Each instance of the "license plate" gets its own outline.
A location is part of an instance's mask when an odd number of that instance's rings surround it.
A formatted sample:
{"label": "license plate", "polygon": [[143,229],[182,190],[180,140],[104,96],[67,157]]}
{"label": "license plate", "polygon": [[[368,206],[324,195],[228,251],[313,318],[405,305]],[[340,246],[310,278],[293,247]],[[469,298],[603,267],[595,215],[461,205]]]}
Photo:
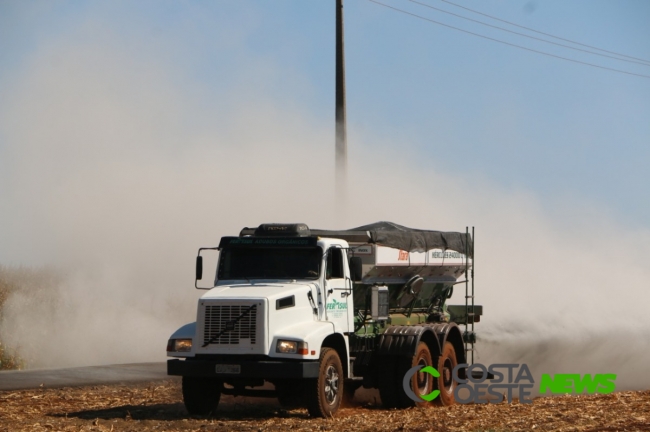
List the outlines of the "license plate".
{"label": "license plate", "polygon": [[240,365],[218,364],[215,367],[215,372],[218,374],[240,374],[241,370],[241,366]]}

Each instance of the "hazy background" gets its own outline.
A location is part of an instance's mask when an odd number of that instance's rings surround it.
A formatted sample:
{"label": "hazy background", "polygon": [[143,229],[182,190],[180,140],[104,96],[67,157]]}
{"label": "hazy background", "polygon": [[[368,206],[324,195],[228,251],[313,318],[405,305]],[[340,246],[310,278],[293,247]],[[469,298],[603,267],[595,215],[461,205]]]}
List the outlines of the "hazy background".
{"label": "hazy background", "polygon": [[[411,20],[365,1],[346,1],[350,183],[347,208],[337,208],[333,188],[334,0],[262,2],[0,2],[0,264],[12,266],[52,266],[65,275],[64,282],[23,288],[8,299],[0,326],[0,340],[19,349],[31,368],[162,360],[167,337],[179,326],[194,319],[197,293],[192,286],[195,249],[262,222],[303,222],[318,228],[346,228],[385,219],[416,228],[457,230],[476,225],[476,299],[486,310],[479,325],[479,362],[527,362],[535,372],[619,373],[618,388],[649,388],[644,359],[650,352],[649,284],[650,216],[648,156],[650,137],[650,79],[626,76],[530,54]],[[644,2],[581,2],[467,1],[462,4],[527,25],[639,57],[650,58],[649,5]]]}

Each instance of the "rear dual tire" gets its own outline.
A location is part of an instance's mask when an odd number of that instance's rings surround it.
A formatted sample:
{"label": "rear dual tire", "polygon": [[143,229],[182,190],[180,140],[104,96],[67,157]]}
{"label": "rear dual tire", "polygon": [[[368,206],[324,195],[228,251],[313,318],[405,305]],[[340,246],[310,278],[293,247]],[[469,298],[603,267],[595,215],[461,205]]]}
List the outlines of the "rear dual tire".
{"label": "rear dual tire", "polygon": [[454,346],[449,342],[445,342],[441,355],[437,358],[437,365],[434,366],[441,376],[434,379],[434,389],[439,390],[441,394],[432,402],[442,406],[449,406],[455,404],[455,399],[454,392],[456,384],[453,380],[453,369],[458,365]]}
{"label": "rear dual tire", "polygon": [[383,408],[404,408],[416,406],[422,407],[432,404],[426,401],[416,402],[407,395],[403,387],[403,380],[406,373],[415,366],[433,366],[441,376],[435,377],[428,373],[415,372],[410,381],[410,389],[419,397],[430,393],[435,390],[440,390],[440,395],[434,399],[432,403],[444,406],[454,405],[455,401],[454,394],[455,384],[452,378],[452,373],[457,363],[454,347],[450,342],[445,342],[441,355],[434,360],[428,347],[425,342],[419,342],[415,354],[409,358],[393,356],[387,356],[381,359],[378,371],[378,387]]}
{"label": "rear dual tire", "polygon": [[[433,366],[433,360],[427,344],[423,342],[419,342],[414,356],[410,359],[405,359],[400,366],[398,374],[399,387],[399,394],[401,401],[401,407],[410,407],[414,406],[423,407],[430,403],[426,401],[416,402],[406,395],[403,388],[403,379],[406,373],[413,367],[418,366],[422,369],[429,366]],[[430,394],[434,388],[434,382],[435,378],[430,374],[426,372],[415,372],[410,380],[410,388],[416,396],[422,396]]]}

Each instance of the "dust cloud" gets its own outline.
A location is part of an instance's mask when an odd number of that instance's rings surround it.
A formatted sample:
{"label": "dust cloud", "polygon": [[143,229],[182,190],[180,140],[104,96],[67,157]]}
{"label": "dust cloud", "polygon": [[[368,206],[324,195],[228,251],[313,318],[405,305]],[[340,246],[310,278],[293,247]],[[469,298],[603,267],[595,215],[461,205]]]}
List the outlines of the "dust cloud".
{"label": "dust cloud", "polygon": [[[1,325],[3,343],[17,347],[33,368],[163,360],[167,337],[180,325],[194,320],[196,301],[201,292],[193,289],[193,263],[197,247],[215,245],[220,237],[263,222],[304,222],[311,226],[336,229],[385,220],[419,228],[457,230],[476,225],[476,302],[485,306],[485,317],[476,327],[480,340],[477,362],[527,362],[534,374],[562,372],[619,374],[618,388],[650,388],[644,357],[650,353],[648,299],[650,232],[623,228],[601,207],[574,199],[549,212],[531,191],[506,189],[469,173],[450,173],[415,163],[418,151],[389,137],[350,132],[348,208],[337,208],[334,194],[333,125],[311,116],[305,108],[270,96],[261,84],[246,80],[220,100],[202,100],[199,89],[179,86],[184,70],[168,62],[136,56],[111,44],[54,40],[31,56],[24,69],[11,76],[11,88],[0,103],[1,160],[0,261],[6,265],[48,265],[61,269],[67,276],[64,283],[45,289],[26,287],[8,298]],[[458,289],[451,303],[461,301],[463,293]]]}

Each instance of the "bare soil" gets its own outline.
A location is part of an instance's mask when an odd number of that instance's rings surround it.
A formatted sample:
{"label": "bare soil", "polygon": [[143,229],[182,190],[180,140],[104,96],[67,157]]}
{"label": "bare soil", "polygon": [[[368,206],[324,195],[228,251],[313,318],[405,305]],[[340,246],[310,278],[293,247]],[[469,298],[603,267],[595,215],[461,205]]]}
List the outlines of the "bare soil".
{"label": "bare soil", "polygon": [[252,431],[330,431],[390,431],[394,430],[437,431],[650,431],[650,391],[613,393],[608,395],[545,397],[535,399],[533,404],[517,404],[457,405],[450,407],[432,407],[401,410],[384,410],[374,401],[367,401],[356,406],[341,409],[333,419],[313,419],[302,409],[284,410],[273,400],[225,397],[214,416],[202,417],[188,415],[183,406],[178,380],[125,386],[104,386],[0,392],[0,431],[211,431],[215,430]]}

